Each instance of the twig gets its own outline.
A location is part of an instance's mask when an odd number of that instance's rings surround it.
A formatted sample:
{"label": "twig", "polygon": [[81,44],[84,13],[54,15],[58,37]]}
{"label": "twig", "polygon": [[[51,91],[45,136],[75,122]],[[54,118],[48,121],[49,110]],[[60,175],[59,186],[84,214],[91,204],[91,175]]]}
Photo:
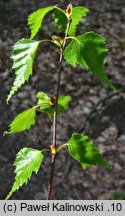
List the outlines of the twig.
{"label": "twig", "polygon": [[57,153],[56,151],[57,147],[56,142],[57,126],[57,115],[58,101],[60,86],[61,75],[62,69],[63,56],[63,52],[65,48],[66,44],[66,39],[68,35],[68,31],[71,23],[71,21],[69,18],[67,22],[67,27],[64,40],[63,45],[63,46],[60,50],[60,59],[59,63],[60,65],[59,69],[57,85],[56,94],[56,101],[54,107],[54,120],[53,125],[52,142],[51,148],[52,150],[52,158],[51,169],[50,178],[48,186],[48,200],[52,199],[51,198],[52,188],[54,172],[55,165],[56,153]]}

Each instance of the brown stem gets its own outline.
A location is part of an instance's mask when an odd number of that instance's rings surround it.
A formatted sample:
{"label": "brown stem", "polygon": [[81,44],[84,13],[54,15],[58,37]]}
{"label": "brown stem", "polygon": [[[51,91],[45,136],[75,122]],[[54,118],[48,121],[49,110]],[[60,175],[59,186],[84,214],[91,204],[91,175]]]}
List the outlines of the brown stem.
{"label": "brown stem", "polygon": [[67,22],[67,27],[64,40],[63,44],[63,48],[61,49],[60,50],[60,57],[59,66],[60,64],[59,68],[58,79],[57,83],[56,96],[56,101],[54,107],[54,118],[53,125],[52,140],[52,144],[51,149],[55,149],[55,152],[52,151],[52,157],[51,170],[49,182],[48,187],[48,200],[52,199],[51,198],[52,188],[54,172],[55,164],[56,155],[57,151],[56,153],[57,147],[56,142],[57,126],[57,115],[58,101],[60,86],[61,75],[62,69],[63,56],[63,52],[65,48],[66,44],[66,39],[68,35],[68,31],[71,23],[71,21],[69,18]]}
{"label": "brown stem", "polygon": [[48,186],[48,200],[52,199],[51,198],[52,189],[53,177],[54,173],[55,161],[56,155],[54,154],[52,154],[52,158],[51,169],[50,178]]}

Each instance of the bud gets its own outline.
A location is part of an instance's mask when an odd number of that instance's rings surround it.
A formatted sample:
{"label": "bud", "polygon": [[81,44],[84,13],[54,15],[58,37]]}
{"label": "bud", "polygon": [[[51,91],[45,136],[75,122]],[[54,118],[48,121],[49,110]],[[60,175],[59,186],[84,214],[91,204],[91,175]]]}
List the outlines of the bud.
{"label": "bud", "polygon": [[53,42],[59,47],[62,47],[63,43],[63,41],[61,37],[54,35],[52,37]]}
{"label": "bud", "polygon": [[57,150],[55,146],[51,145],[51,150],[52,154],[57,154]]}
{"label": "bud", "polygon": [[56,96],[52,96],[51,99],[51,106],[55,106],[56,100]]}
{"label": "bud", "polygon": [[66,13],[67,17],[70,18],[72,14],[72,4],[70,4],[67,6]]}

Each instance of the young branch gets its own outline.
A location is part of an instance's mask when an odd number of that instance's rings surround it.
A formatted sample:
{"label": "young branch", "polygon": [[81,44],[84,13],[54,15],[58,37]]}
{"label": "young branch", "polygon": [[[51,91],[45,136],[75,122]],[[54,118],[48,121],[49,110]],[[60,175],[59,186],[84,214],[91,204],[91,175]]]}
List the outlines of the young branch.
{"label": "young branch", "polygon": [[55,152],[53,150],[52,152],[52,160],[51,169],[50,178],[48,186],[48,200],[52,199],[51,198],[52,189],[53,179],[55,164],[56,155],[57,151],[56,151],[57,149],[56,139],[57,129],[57,115],[58,101],[60,86],[61,75],[62,69],[63,56],[63,52],[65,48],[66,44],[66,39],[68,35],[69,28],[71,23],[71,19],[68,19],[67,22],[67,27],[64,40],[63,45],[64,46],[60,49],[60,53],[59,68],[58,77],[56,93],[56,100],[54,108],[54,120],[53,125],[52,140],[52,144],[51,146],[52,150],[56,149],[55,150]]}

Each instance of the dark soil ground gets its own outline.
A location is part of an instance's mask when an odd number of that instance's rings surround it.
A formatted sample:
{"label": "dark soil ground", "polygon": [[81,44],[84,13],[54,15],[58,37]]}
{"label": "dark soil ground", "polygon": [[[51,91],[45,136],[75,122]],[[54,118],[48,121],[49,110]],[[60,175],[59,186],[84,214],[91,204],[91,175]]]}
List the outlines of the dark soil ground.
{"label": "dark soil ground", "polygon": [[[70,1],[73,5],[82,5],[89,8],[90,12],[86,18],[80,25],[77,31],[79,35],[86,31],[93,30],[105,36],[109,50],[108,54],[105,61],[105,67],[109,77],[113,84],[121,90],[121,94],[115,94],[106,86],[88,72],[83,71],[80,67],[74,68],[70,67],[64,61],[60,93],[62,95],[70,95],[72,99],[69,110],[59,118],[57,141],[58,145],[66,142],[74,131],[89,135],[99,148],[105,158],[113,167],[112,171],[98,167],[91,167],[83,171],[80,165],[69,156],[66,150],[62,150],[62,154],[59,154],[57,158],[53,188],[53,192],[52,199],[113,199],[115,194],[119,192],[125,195],[125,1],[113,0],[84,0]],[[12,135],[1,136],[14,118],[19,112],[29,108],[36,104],[36,100],[35,96],[38,91],[45,91],[50,95],[54,95],[56,83],[59,53],[52,47],[45,45],[38,50],[38,54],[35,60],[34,69],[34,74],[30,79],[12,99],[9,107],[6,103],[6,98],[14,79],[14,73],[11,68],[12,64],[10,58],[12,46],[15,42],[23,37],[28,38],[30,33],[26,23],[28,15],[39,7],[48,6],[52,4],[57,4],[61,7],[65,8],[68,2],[62,0],[58,1],[18,0],[1,0],[0,3],[0,115],[0,185],[0,198],[3,200],[9,191],[14,180],[14,170],[12,165],[15,158],[15,154],[23,147],[29,146],[39,149],[46,147],[50,145],[52,127],[50,120],[47,116],[38,113],[37,118],[37,123],[28,131]],[[49,177],[51,160],[47,154],[38,175],[33,175],[27,186],[24,186],[13,195],[11,199],[46,199],[47,195],[47,186]],[[49,38],[53,34],[58,34],[54,24],[48,16],[44,22],[43,28],[36,38]]]}

